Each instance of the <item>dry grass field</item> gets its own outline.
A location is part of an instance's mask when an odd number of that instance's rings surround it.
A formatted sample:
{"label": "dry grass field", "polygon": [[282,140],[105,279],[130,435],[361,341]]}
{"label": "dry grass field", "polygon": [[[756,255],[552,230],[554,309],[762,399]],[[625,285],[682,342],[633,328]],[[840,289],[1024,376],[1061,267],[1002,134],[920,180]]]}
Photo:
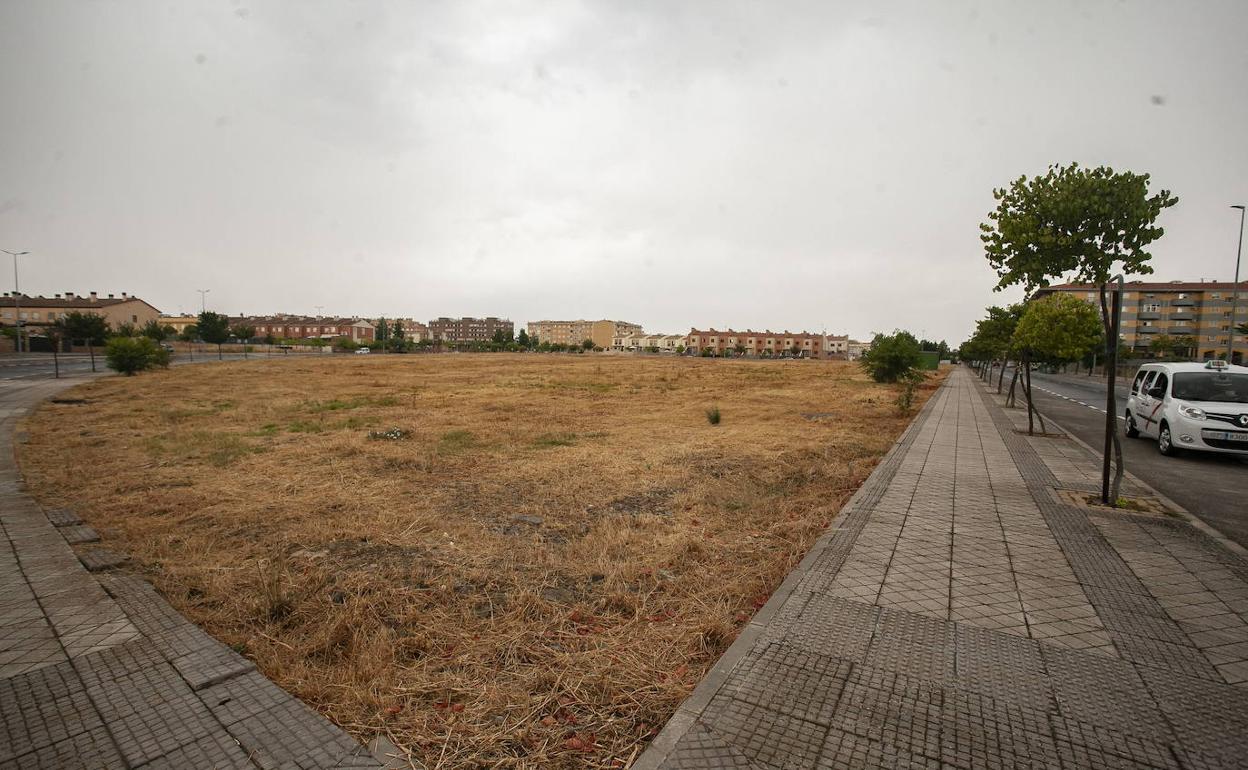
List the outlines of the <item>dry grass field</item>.
{"label": "dry grass field", "polygon": [[[86,403],[45,403],[29,419],[19,460],[33,494],[45,505],[73,507],[186,615],[251,658],[263,672],[362,739],[383,732],[429,767],[624,767],[639,752],[802,555],[907,424],[893,387],[876,385],[849,363],[489,354],[347,357],[206,364],[88,383],[72,393]],[[934,376],[919,392],[916,409],[934,389]],[[707,420],[711,407],[720,409],[721,424]]]}

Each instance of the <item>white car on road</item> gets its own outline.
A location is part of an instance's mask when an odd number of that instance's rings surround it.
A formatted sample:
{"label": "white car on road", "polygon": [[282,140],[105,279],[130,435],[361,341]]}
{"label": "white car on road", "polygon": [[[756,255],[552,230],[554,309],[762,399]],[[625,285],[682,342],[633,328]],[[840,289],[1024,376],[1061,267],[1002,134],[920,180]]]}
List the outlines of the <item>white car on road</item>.
{"label": "white car on road", "polygon": [[1152,363],[1143,365],[1133,380],[1124,417],[1126,434],[1130,437],[1146,436],[1156,439],[1159,451],[1164,455],[1174,455],[1185,449],[1248,455],[1248,367],[1228,365],[1224,360],[1201,363]]}

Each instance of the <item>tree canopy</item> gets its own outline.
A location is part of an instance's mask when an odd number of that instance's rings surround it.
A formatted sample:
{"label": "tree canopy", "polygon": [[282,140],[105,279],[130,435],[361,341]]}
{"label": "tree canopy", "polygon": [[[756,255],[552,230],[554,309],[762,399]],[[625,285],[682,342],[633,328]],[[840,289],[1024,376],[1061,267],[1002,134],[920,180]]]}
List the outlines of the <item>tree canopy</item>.
{"label": "tree canopy", "polygon": [[1076,281],[1103,284],[1114,274],[1117,262],[1126,274],[1148,274],[1154,272],[1147,262],[1152,258],[1146,247],[1165,233],[1155,223],[1161,212],[1179,201],[1166,190],[1148,195],[1149,175],[1115,171],[1109,167],[1083,168],[1072,162],[1069,166],[1051,165],[1046,174],[1032,178],[1021,176],[1006,188],[993,190],[998,205],[980,229],[988,260],[999,277],[997,291],[1020,283],[1028,293],[1049,285],[1050,280],[1071,274]]}
{"label": "tree canopy", "polygon": [[1101,321],[1097,309],[1089,303],[1070,294],[1056,293],[1028,302],[1015,330],[1013,342],[1016,347],[1029,349],[1041,359],[1050,363],[1059,364],[1079,361],[1099,344],[1102,338]]}
{"label": "tree canopy", "polygon": [[922,358],[919,342],[911,333],[904,331],[895,331],[892,335],[876,334],[870,349],[864,352],[859,364],[878,382],[897,382],[918,376],[917,370]]}

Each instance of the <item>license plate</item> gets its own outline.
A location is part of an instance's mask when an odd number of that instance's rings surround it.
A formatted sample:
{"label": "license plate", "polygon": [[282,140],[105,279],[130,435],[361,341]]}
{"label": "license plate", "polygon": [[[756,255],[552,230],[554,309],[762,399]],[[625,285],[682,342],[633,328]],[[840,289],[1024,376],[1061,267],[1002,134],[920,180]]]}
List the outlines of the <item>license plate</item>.
{"label": "license plate", "polygon": [[1248,433],[1230,432],[1203,430],[1202,435],[1203,438],[1228,441],[1243,442],[1248,443]]}

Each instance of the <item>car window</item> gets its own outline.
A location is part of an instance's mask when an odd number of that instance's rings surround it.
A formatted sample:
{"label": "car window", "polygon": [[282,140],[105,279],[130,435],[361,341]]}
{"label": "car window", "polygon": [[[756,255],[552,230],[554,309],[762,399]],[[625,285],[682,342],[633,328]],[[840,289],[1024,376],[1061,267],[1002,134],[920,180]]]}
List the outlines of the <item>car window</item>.
{"label": "car window", "polygon": [[1137,373],[1131,387],[1131,393],[1134,394],[1138,393],[1141,386],[1144,380],[1150,373],[1146,370],[1142,370]]}
{"label": "car window", "polygon": [[1151,387],[1151,384],[1157,374],[1156,370],[1150,370],[1145,373],[1145,378],[1140,386],[1140,392],[1146,395]]}
{"label": "car window", "polygon": [[1173,397],[1184,400],[1236,403],[1248,403],[1248,375],[1217,372],[1188,372],[1175,374]]}
{"label": "car window", "polygon": [[1157,377],[1152,382],[1149,389],[1156,389],[1160,388],[1164,393],[1168,386],[1168,376],[1163,372],[1158,372]]}

